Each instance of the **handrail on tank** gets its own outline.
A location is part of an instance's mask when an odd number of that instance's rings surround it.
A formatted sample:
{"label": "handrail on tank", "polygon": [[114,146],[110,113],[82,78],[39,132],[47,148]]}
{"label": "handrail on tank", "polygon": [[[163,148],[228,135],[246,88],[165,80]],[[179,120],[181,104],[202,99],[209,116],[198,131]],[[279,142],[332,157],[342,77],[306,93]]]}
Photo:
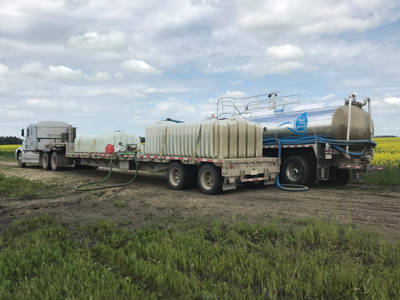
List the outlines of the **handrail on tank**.
{"label": "handrail on tank", "polygon": [[[255,112],[263,110],[267,110],[271,111],[279,108],[284,109],[286,105],[293,104],[301,102],[298,100],[294,102],[289,102],[287,98],[292,97],[298,96],[301,94],[281,95],[279,91],[267,93],[246,97],[231,97],[223,96],[218,98],[217,103],[217,118],[220,119],[225,115],[230,116],[241,116]],[[266,95],[267,99],[256,100],[241,103],[238,101],[248,100],[263,97]],[[223,110],[228,107],[232,109],[229,113]]]}

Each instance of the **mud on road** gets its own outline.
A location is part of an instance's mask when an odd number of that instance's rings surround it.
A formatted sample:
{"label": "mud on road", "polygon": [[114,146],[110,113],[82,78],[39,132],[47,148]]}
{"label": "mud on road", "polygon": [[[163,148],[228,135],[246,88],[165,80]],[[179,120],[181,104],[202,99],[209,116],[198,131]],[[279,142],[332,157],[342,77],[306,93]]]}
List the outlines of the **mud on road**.
{"label": "mud on road", "polygon": [[[243,186],[236,190],[213,196],[202,194],[198,188],[182,191],[170,190],[167,185],[165,173],[154,173],[140,172],[136,181],[129,187],[89,192],[77,192],[72,189],[78,184],[101,179],[106,176],[108,169],[91,170],[87,169],[67,169],[57,172],[45,171],[38,167],[19,169],[14,162],[0,162],[0,172],[8,176],[13,175],[61,186],[65,189],[61,196],[50,199],[0,199],[0,226],[8,224],[15,218],[45,214],[53,215],[65,222],[90,222],[101,219],[110,219],[117,222],[139,225],[151,219],[156,221],[166,217],[178,217],[197,218],[202,217],[221,218],[225,220],[240,219],[252,222],[261,222],[273,219],[286,219],[293,220],[313,217],[345,223],[352,223],[360,227],[375,231],[390,239],[400,239],[400,189],[361,186],[339,187],[315,187],[306,192],[289,192],[278,190],[274,185],[263,188],[259,186]],[[125,171],[114,171],[111,183],[127,182],[134,173]]]}

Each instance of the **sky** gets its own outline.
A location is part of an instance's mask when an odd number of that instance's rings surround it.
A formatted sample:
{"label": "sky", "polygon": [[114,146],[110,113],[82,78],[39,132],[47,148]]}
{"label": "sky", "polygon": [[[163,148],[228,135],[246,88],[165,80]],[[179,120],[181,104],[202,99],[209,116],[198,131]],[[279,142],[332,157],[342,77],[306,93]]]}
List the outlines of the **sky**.
{"label": "sky", "polygon": [[20,135],[20,129],[33,122],[45,120],[67,121],[78,128],[78,134],[102,134],[120,130],[143,136],[145,126],[168,117],[188,121],[201,121],[216,112],[216,101],[219,96],[247,96],[275,91],[285,94],[299,93],[300,105],[323,106],[340,102],[351,93],[356,93],[359,100],[370,97],[376,134],[400,135],[400,0],[349,0],[345,1],[317,0],[279,0],[275,1],[241,0],[142,1],[72,0],[10,1],[0,0],[0,135]]}

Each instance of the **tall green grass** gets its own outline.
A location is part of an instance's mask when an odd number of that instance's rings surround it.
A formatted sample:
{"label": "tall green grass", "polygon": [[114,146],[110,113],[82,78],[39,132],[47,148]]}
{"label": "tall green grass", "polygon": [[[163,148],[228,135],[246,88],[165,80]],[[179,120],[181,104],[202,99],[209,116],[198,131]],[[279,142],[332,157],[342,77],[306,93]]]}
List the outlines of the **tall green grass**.
{"label": "tall green grass", "polygon": [[392,165],[388,164],[390,165],[385,165],[383,170],[375,170],[370,173],[365,174],[362,178],[361,182],[367,184],[381,185],[390,186],[400,186],[400,165]]}
{"label": "tall green grass", "polygon": [[17,222],[0,235],[0,298],[5,299],[163,299],[319,299],[354,299],[358,298],[375,299],[395,299],[400,297],[400,245],[386,243],[374,234],[356,230],[351,227],[316,221],[306,222],[300,229],[282,231],[278,225],[250,225],[246,223],[197,225],[179,224],[168,227],[148,227],[133,231],[117,227],[108,221],[77,228],[66,228],[49,217]]}

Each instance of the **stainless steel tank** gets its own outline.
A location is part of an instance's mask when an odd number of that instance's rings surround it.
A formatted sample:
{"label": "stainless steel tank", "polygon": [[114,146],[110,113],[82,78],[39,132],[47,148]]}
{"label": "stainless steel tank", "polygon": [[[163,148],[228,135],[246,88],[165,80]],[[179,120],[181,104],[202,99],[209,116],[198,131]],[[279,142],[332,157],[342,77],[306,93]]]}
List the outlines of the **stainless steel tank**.
{"label": "stainless steel tank", "polygon": [[[248,119],[259,124],[263,127],[263,138],[274,137],[301,136],[312,135],[316,134],[321,136],[328,137],[339,140],[345,140],[347,136],[347,127],[349,106],[346,104],[341,106],[329,107],[316,109],[292,111],[288,112],[281,112],[259,115]],[[360,105],[352,105],[351,110],[350,135],[350,140],[365,140],[369,139],[373,136],[374,130],[372,121],[368,112],[363,109]]]}

